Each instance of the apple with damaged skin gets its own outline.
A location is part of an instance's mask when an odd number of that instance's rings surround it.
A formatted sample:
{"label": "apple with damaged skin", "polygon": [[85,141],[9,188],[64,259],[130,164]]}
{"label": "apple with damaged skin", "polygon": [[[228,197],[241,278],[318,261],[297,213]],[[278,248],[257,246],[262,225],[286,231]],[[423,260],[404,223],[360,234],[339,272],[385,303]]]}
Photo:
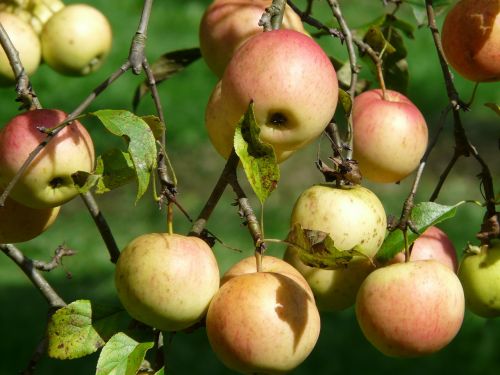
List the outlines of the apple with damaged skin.
{"label": "apple with damaged skin", "polygon": [[[95,160],[94,146],[91,138],[85,127],[77,120],[66,126],[40,151],[21,176],[10,192],[10,197],[22,204],[34,208],[40,208],[57,207],[74,198],[78,193],[72,178],[72,174],[81,171],[89,173],[93,171]],[[0,139],[0,185],[6,186],[12,179],[27,159],[29,155],[38,145],[46,140],[47,135],[39,130],[38,127],[52,128],[61,123],[67,116],[63,111],[52,109],[37,109],[20,114],[11,119],[2,130],[2,135]]]}
{"label": "apple with damaged skin", "polygon": [[106,16],[97,9],[87,4],[69,4],[56,13],[45,23],[40,36],[43,60],[53,69],[62,74],[73,76],[82,76],[90,74],[100,68],[112,48],[112,31],[111,26]]}
{"label": "apple with damaged skin", "polygon": [[363,334],[372,345],[385,355],[393,357],[417,357],[431,354],[440,350],[450,343],[460,330],[463,321],[465,306],[464,293],[457,275],[447,267],[435,260],[419,260],[403,263],[398,263],[379,268],[368,275],[361,285],[357,295],[355,307],[356,317]]}
{"label": "apple with damaged skin", "polygon": [[217,356],[228,368],[243,373],[281,374],[292,370],[302,363],[313,349],[318,339],[320,330],[320,316],[311,294],[294,279],[276,272],[253,272],[239,275],[228,280],[221,287],[210,304],[206,318],[206,330],[210,345]]}
{"label": "apple with damaged skin", "polygon": [[479,247],[479,251],[474,253],[470,252],[466,253],[462,259],[459,268],[458,275],[464,289],[467,309],[479,316],[486,318],[500,317],[500,240],[493,240],[490,246]]}
{"label": "apple with damaged skin", "polygon": [[[199,28],[199,40],[201,53],[208,67],[219,77],[221,77],[228,63],[238,48],[242,45],[251,37],[259,33],[263,32],[263,28],[257,24],[266,8],[270,6],[270,2],[266,0],[214,0],[205,11],[201,20]],[[287,4],[286,6],[281,27],[282,29],[292,29],[302,33],[306,33],[300,18]]]}
{"label": "apple with damaged skin", "polygon": [[413,172],[418,166],[426,150],[428,141],[428,128],[424,117],[417,107],[405,96],[397,91],[385,90],[385,98],[382,90],[374,89],[364,92],[354,98],[352,111],[353,121],[353,136],[354,158],[358,163],[361,172],[364,178],[374,182],[388,183],[399,182]]}
{"label": "apple with damaged skin", "polygon": [[209,137],[216,150],[227,159],[232,149],[234,133],[237,124],[253,99],[255,117],[260,129],[260,139],[274,148],[278,161],[283,161],[292,153],[316,139],[331,120],[336,108],[338,96],[338,83],[335,70],[330,60],[323,50],[312,38],[293,30],[275,30],[255,35],[238,49],[228,65],[220,82],[215,88],[207,105],[205,119]]}
{"label": "apple with damaged skin", "polygon": [[448,63],[463,77],[474,82],[495,82],[500,80],[500,0],[461,0],[454,5],[445,17],[441,34],[442,46]]}
{"label": "apple with damaged skin", "polygon": [[[458,269],[458,259],[455,247],[445,232],[435,226],[431,226],[424,231],[415,241],[411,250],[410,261],[430,259],[434,259],[442,263],[456,273]],[[406,261],[404,251],[397,254],[391,261],[391,263],[402,262]]]}
{"label": "apple with damaged skin", "polygon": [[50,227],[55,221],[60,211],[60,207],[41,209],[34,209],[23,205],[7,197],[3,207],[0,206],[0,243],[18,243],[28,241],[38,236]]}
{"label": "apple with damaged skin", "polygon": [[217,262],[211,249],[206,242],[197,237],[163,233],[149,233],[140,236],[131,241],[120,254],[115,271],[115,284],[120,301],[131,316],[141,322],[164,331],[178,331],[189,327],[201,320],[205,315],[212,298],[219,288],[220,278]]}
{"label": "apple with damaged skin", "polygon": [[[387,222],[384,207],[376,195],[368,189],[358,185],[354,186],[335,187],[334,185],[323,184],[313,186],[305,190],[296,201],[291,216],[291,227],[299,223],[303,229],[314,230],[328,233],[338,250],[350,250],[357,246],[359,251],[369,258],[373,258],[384,240]],[[315,296],[319,311],[338,311],[353,306],[357,291],[362,281],[374,268],[373,263],[368,259],[355,255],[346,268],[342,268],[330,270],[311,267],[303,263],[300,259],[296,248],[289,246],[285,253],[284,259],[298,269],[308,282]]]}
{"label": "apple with damaged skin", "polygon": [[[38,36],[29,24],[15,15],[2,11],[0,14],[0,22],[5,30],[18,53],[25,72],[28,76],[32,75],[37,69],[41,61],[41,45]],[[15,76],[5,51],[0,46],[0,85],[12,85],[15,81]]]}

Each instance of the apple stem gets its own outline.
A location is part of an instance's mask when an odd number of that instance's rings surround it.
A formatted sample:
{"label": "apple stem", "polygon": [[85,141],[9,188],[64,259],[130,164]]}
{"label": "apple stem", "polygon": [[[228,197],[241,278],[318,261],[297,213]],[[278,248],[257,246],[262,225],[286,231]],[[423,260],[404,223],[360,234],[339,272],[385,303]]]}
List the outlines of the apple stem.
{"label": "apple stem", "polygon": [[268,31],[280,29],[283,20],[283,16],[285,9],[286,4],[286,0],[273,0],[271,5],[265,9],[265,11],[262,15],[259,21],[258,25],[263,27],[264,31]]}
{"label": "apple stem", "polygon": [[173,215],[174,217],[173,210],[173,202],[171,201],[169,201],[167,205],[167,228],[168,232],[170,235],[174,233],[173,228]]}

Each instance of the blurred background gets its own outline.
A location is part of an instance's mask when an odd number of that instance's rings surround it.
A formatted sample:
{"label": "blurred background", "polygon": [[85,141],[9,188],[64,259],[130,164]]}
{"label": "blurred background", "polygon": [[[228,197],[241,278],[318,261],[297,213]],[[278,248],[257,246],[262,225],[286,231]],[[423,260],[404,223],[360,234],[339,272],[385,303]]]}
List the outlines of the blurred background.
{"label": "blurred background", "polygon": [[[464,325],[455,340],[438,354],[418,359],[394,359],[383,356],[367,342],[360,331],[352,308],[339,313],[322,314],[322,330],[318,344],[307,360],[292,374],[383,374],[388,373],[425,374],[500,374],[500,321],[483,319],[466,312]],[[217,79],[200,59],[178,75],[160,85],[160,93],[167,123],[167,148],[178,177],[179,201],[194,219],[200,212],[223,168],[224,161],[213,149],[208,140],[203,121],[205,105]],[[113,279],[113,266],[103,243],[81,200],[77,198],[64,207],[55,225],[39,237],[18,246],[31,258],[48,261],[58,245],[65,244],[79,252],[76,256],[64,259],[64,265],[45,276],[67,302],[79,299],[92,299],[103,304],[118,305]],[[0,254],[0,375],[12,375],[24,369],[43,334],[47,311],[46,302],[12,261]],[[70,113],[102,81],[125,61],[142,10],[142,1],[107,1],[87,0],[109,17],[114,33],[114,45],[109,58],[98,72],[83,78],[63,77],[42,65],[31,80],[44,108],[61,108]],[[425,27],[416,27],[414,39],[406,39],[410,77],[408,95],[425,115],[432,135],[435,131],[447,99],[443,80],[429,30]],[[151,63],[165,52],[198,46],[198,24],[209,0],[155,1],[151,15],[147,45],[147,55]],[[265,204],[265,237],[284,239],[287,234],[289,217],[294,201],[305,188],[323,180],[313,164],[319,144],[325,142],[317,141],[282,164],[280,185]],[[130,185],[97,198],[120,249],[139,234],[166,230],[165,211],[159,211],[149,192],[134,205],[136,186]],[[487,102],[500,103],[499,83],[480,85],[470,112],[464,113],[462,118],[472,142],[489,165],[498,186],[500,174],[498,140],[500,135],[499,117],[483,105]],[[230,374],[210,350],[203,328],[191,333],[174,335],[168,349],[167,374]],[[208,228],[227,244],[242,251],[238,252],[218,244],[213,247],[222,272],[238,260],[252,253],[252,240],[237,215],[231,191],[226,191],[208,224]],[[465,199],[482,200],[478,175],[480,166],[472,159],[461,159],[446,182],[437,202],[450,205]],[[455,218],[439,226],[448,233],[460,255],[467,242],[474,242],[484,211],[475,205],[463,205]],[[416,201],[428,200],[441,172],[453,153],[452,126],[450,119],[429,161]],[[128,73],[96,99],[87,111],[108,108],[130,110],[134,91],[143,78]],[[383,2],[370,0],[341,1],[343,11],[350,28],[359,28],[385,13]],[[82,359],[61,361],[44,358],[38,365],[38,374],[93,374],[98,356],[96,354]],[[381,199],[388,213],[398,217],[412,182],[410,177],[399,184],[384,185],[365,182]],[[89,120],[84,123],[92,134],[98,153],[122,142],[106,132],[100,124]],[[0,88],[0,127],[18,112],[14,88]],[[319,41],[327,52],[340,60],[346,61],[345,47],[336,39],[325,37]],[[469,101],[474,85],[457,76],[455,82],[463,100]],[[332,16],[324,1],[318,1],[314,11],[324,22],[333,25]],[[191,224],[176,210],[174,229],[177,233],[188,233]],[[138,108],[139,114],[156,114],[149,96],[145,97]],[[404,6],[398,14],[417,26],[410,9]],[[273,243],[268,253],[282,256],[284,247]],[[259,207],[248,185],[242,182],[257,212]],[[364,68],[362,75],[376,83]],[[439,26],[443,19],[442,13],[438,18]]]}

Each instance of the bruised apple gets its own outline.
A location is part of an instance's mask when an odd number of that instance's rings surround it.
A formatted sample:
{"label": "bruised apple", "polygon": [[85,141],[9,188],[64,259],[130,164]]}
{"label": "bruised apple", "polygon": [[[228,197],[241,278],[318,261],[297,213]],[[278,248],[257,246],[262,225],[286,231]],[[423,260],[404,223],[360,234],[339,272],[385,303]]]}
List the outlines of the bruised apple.
{"label": "bruised apple", "polygon": [[442,46],[448,63],[463,77],[474,82],[491,82],[500,80],[500,0],[461,0],[453,6],[446,16],[441,33]]}
{"label": "bruised apple", "polygon": [[226,159],[232,150],[234,134],[237,123],[246,111],[253,99],[255,116],[260,129],[260,139],[274,147],[278,161],[283,161],[293,153],[318,137],[332,118],[336,108],[338,96],[338,84],[336,73],[330,60],[320,46],[310,37],[294,30],[274,30],[261,33],[249,39],[242,47],[238,49],[228,65],[220,82],[215,88],[207,105],[205,121],[209,137],[215,148]]}
{"label": "bruised apple", "polygon": [[353,137],[354,159],[358,161],[359,167],[363,176],[370,181],[386,183],[397,182],[405,178],[417,168],[426,150],[428,141],[428,130],[425,119],[417,107],[405,96],[397,91],[385,90],[385,98],[381,89],[375,89],[364,92],[354,98],[353,105]]}
{"label": "bruised apple", "polygon": [[211,347],[219,359],[230,369],[243,373],[281,374],[292,370],[302,363],[313,349],[318,339],[320,330],[320,316],[313,299],[309,292],[293,278],[276,272],[252,272],[232,277],[223,284],[212,300],[206,318],[206,330]]}
{"label": "bruised apple", "polygon": [[131,241],[120,254],[115,271],[115,284],[120,301],[131,316],[141,322],[164,331],[177,331],[187,328],[200,320],[205,316],[209,303],[219,287],[220,279],[218,265],[211,249],[204,241],[197,237],[190,237],[177,234],[155,233],[148,233],[140,236]]}
{"label": "bruised apple", "polygon": [[[266,8],[270,6],[270,2],[266,0],[214,0],[205,11],[201,20],[199,28],[199,39],[201,52],[204,59],[209,68],[219,77],[221,77],[229,61],[239,47],[251,37],[259,33],[263,32],[263,28],[257,24]],[[292,29],[300,32],[305,33],[301,19],[287,4],[286,6],[282,23],[281,28],[286,29]]]}
{"label": "bruised apple", "polygon": [[393,357],[417,357],[437,352],[450,343],[459,331],[463,321],[465,305],[463,289],[457,276],[452,270],[435,260],[420,260],[403,263],[396,263],[373,271],[361,285],[356,298],[355,312],[360,327],[367,340],[383,354]]}

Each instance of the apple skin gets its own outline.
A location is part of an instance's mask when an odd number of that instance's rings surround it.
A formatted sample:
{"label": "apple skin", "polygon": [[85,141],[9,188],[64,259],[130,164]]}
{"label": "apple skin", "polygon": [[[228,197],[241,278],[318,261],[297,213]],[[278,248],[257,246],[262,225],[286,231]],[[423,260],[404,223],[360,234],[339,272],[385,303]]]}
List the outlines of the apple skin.
{"label": "apple skin", "polygon": [[220,87],[216,87],[213,95],[207,106],[206,125],[209,137],[215,148],[226,159],[232,150],[234,130],[238,122],[246,111],[251,100],[253,100],[256,119],[260,127],[260,140],[273,146],[278,160],[283,161],[294,151],[303,147],[318,137],[333,117],[338,99],[338,82],[334,68],[328,57],[319,45],[311,38],[297,31],[280,29],[258,34],[248,40],[242,47],[238,49],[227,67],[221,80]]}
{"label": "apple skin", "polygon": [[[263,32],[263,28],[257,24],[266,8],[270,6],[269,0],[214,0],[205,11],[201,20],[199,28],[199,38],[201,53],[208,67],[220,78],[232,56],[239,47],[251,37],[259,33]],[[295,30],[299,32],[306,33],[300,18],[287,4],[286,7],[281,28]]]}
{"label": "apple skin", "polygon": [[[22,204],[34,208],[46,208],[59,206],[78,195],[78,191],[74,185],[71,175],[77,171],[92,172],[95,161],[94,147],[91,137],[83,125],[78,121],[74,121],[56,135],[35,158],[22,175],[10,193],[10,197]],[[63,111],[52,109],[38,109],[20,114],[11,119],[2,130],[2,135],[0,139],[0,185],[6,186],[11,180],[34,149],[46,139],[46,135],[36,128],[42,126],[49,128],[56,126],[68,116]]]}
{"label": "apple skin", "polygon": [[[385,236],[387,223],[384,207],[376,195],[368,189],[360,186],[337,188],[333,185],[322,184],[313,186],[305,190],[296,201],[291,216],[291,227],[298,223],[305,229],[316,230],[328,233],[339,250],[348,250],[357,245],[361,245],[363,253],[372,259],[383,242]],[[337,311],[345,309],[353,305],[355,301],[357,290],[364,279],[374,268],[373,263],[363,257],[354,257],[347,267],[343,269],[327,270],[310,267],[306,265],[300,260],[296,249],[290,246],[285,251],[284,259],[295,267],[305,277],[314,293],[318,307],[320,311]]]}
{"label": "apple skin", "polygon": [[500,317],[500,242],[496,242],[491,246],[486,249],[483,248],[479,254],[466,254],[461,261],[459,268],[458,275],[464,289],[467,309],[479,316],[486,318]]}
{"label": "apple skin", "polygon": [[220,277],[217,262],[210,247],[201,238],[165,233],[149,233],[140,236],[131,241],[120,254],[115,271],[115,284],[120,301],[131,316],[141,322],[164,331],[178,331],[189,327],[201,320],[205,315],[210,302],[220,285]]}
{"label": "apple skin", "polygon": [[364,335],[380,352],[391,357],[417,357],[437,352],[451,342],[460,329],[463,321],[465,305],[463,289],[456,274],[447,267],[435,260],[420,260],[404,263],[398,263],[377,269],[370,274],[361,285],[357,295],[355,309],[357,320]]}
{"label": "apple skin", "polygon": [[211,302],[206,319],[206,330],[210,345],[217,356],[228,368],[243,373],[281,374],[292,370],[305,360],[314,347],[318,339],[320,330],[320,316],[313,299],[309,293],[293,279],[283,274],[272,272],[254,272],[233,277],[223,284]]}
{"label": "apple skin", "polygon": [[446,16],[442,29],[441,38],[443,49],[448,62],[462,77],[475,82],[492,82],[500,80],[500,0],[461,0],[453,6]]}
{"label": "apple skin", "polygon": [[354,159],[358,161],[359,167],[363,177],[373,182],[390,183],[401,181],[417,168],[426,150],[428,141],[428,130],[425,119],[417,107],[406,97],[401,93],[391,90],[386,90],[386,96],[384,100],[381,89],[375,89],[364,92],[355,97],[353,104],[353,137]]}
{"label": "apple skin", "polygon": [[112,46],[112,30],[108,20],[98,9],[86,4],[69,4],[53,15],[45,24],[40,35],[43,60],[53,69],[62,74],[72,76],[82,76],[87,75],[99,69],[110,51]]}
{"label": "apple skin", "polygon": [[60,211],[60,207],[41,209],[34,209],[23,205],[9,198],[7,198],[3,207],[0,207],[0,243],[18,243],[28,241],[38,236],[52,225],[55,221]]}
{"label": "apple skin", "polygon": [[[415,241],[411,250],[410,261],[430,259],[434,259],[442,263],[456,273],[458,269],[458,259],[455,247],[445,232],[435,226],[431,226],[426,229]],[[392,264],[398,262],[400,263],[405,261],[404,250],[395,256],[391,261]]]}
{"label": "apple skin", "polygon": [[[37,69],[41,60],[41,45],[38,36],[30,25],[18,17],[12,14],[4,12],[0,12],[0,22],[9,36],[12,43],[18,52],[20,60],[28,76],[32,75]],[[12,85],[15,81],[15,76],[4,49],[0,47],[0,85]]]}

